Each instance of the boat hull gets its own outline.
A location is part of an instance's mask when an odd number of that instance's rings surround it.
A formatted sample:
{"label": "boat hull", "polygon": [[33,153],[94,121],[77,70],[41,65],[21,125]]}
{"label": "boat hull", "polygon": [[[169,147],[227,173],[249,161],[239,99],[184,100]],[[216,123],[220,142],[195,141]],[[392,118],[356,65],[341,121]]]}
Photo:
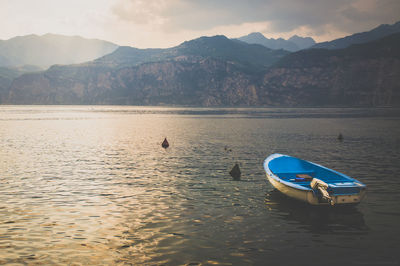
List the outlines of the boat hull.
{"label": "boat hull", "polygon": [[267,178],[270,184],[279,191],[284,194],[294,199],[302,201],[308,203],[312,205],[332,205],[336,206],[341,205],[354,205],[360,203],[364,197],[366,193],[366,188],[360,189],[358,193],[338,194],[331,194],[331,201],[329,202],[321,199],[321,196],[312,189],[307,189],[296,186],[282,180],[276,175],[268,168],[268,162],[273,159],[279,157],[279,154],[275,154],[264,162],[264,167],[266,171]]}
{"label": "boat hull", "polygon": [[267,173],[267,177],[272,186],[282,193],[292,198],[309,203],[313,205],[318,205],[324,203],[319,203],[318,198],[314,197],[312,191],[309,191],[297,189],[286,185],[273,178],[269,175]]}

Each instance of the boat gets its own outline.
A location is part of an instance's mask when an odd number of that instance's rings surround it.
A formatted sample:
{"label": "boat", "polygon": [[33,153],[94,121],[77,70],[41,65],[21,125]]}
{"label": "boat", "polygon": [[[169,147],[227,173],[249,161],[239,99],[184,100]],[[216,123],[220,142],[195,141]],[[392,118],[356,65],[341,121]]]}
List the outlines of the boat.
{"label": "boat", "polygon": [[325,167],[318,164],[287,155],[275,153],[267,157],[264,162],[264,168],[268,179],[272,186],[284,194],[292,198],[314,205],[352,205],[360,203],[366,193],[366,185],[359,181],[346,175]]}

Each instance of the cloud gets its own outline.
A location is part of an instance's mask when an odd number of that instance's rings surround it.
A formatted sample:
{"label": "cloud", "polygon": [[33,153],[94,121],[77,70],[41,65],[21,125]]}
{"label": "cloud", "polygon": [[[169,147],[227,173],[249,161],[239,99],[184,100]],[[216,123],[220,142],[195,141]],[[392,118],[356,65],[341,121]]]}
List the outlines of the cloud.
{"label": "cloud", "polygon": [[105,24],[104,20],[110,18],[109,11],[108,0],[71,0],[67,1],[63,0],[37,0],[33,1],[19,0],[0,0],[0,38],[5,39],[20,35],[53,33],[69,35],[81,35],[85,37],[101,37],[103,32],[101,28]]}
{"label": "cloud", "polygon": [[385,22],[392,23],[399,19],[400,9],[400,1],[396,0],[320,0],[316,1],[310,0],[250,0],[246,1],[238,0],[131,0],[118,0],[113,8],[113,12],[119,19],[135,23],[159,25],[160,29],[166,32],[185,31],[185,30],[196,31],[210,30],[217,27],[233,25],[240,25],[246,23],[265,23],[271,31],[290,32],[298,28],[307,27],[317,33],[325,35],[327,30],[335,29],[339,32],[354,32],[372,27]]}
{"label": "cloud", "polygon": [[400,19],[400,0],[394,0],[210,0],[67,0],[0,0],[0,39],[7,39],[18,35],[54,33],[69,35],[80,35],[84,37],[104,39],[123,45],[129,45],[142,48],[151,47],[171,47],[184,41],[206,35],[224,34],[229,37],[239,37],[257,31],[264,33],[268,37],[276,38],[281,37],[288,38],[295,34],[312,37],[319,41],[329,40],[357,32],[369,30],[383,23],[392,24]]}
{"label": "cloud", "polygon": [[120,1],[115,5],[112,8],[113,13],[123,20],[128,21],[134,22],[136,24],[150,24],[154,23],[158,21],[162,21],[163,19],[162,13],[165,8],[167,8],[167,4],[166,0],[126,0],[124,1]]}

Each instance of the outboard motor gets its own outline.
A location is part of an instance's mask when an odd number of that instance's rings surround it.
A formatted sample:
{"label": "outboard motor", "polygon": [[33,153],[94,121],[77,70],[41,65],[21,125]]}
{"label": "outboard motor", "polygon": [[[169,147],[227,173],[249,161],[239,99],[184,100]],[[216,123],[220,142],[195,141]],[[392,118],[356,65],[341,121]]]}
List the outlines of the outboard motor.
{"label": "outboard motor", "polygon": [[333,207],[334,203],[332,199],[327,190],[329,186],[328,184],[321,180],[316,178],[313,178],[310,184],[310,185],[314,192],[318,190],[321,194],[321,200],[326,201],[332,205]]}

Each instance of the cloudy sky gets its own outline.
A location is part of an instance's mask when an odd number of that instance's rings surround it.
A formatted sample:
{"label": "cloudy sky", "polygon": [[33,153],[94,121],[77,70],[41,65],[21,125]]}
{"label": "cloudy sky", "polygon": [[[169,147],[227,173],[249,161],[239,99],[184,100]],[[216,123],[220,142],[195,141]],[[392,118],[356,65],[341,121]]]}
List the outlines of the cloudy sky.
{"label": "cloudy sky", "polygon": [[330,40],[357,32],[369,30],[381,24],[392,24],[400,20],[400,0],[0,0],[0,39],[4,40],[16,36],[32,34],[40,35],[50,33],[69,35],[78,35],[89,38],[96,38],[110,41],[120,45],[127,45],[141,48],[152,47],[169,47],[174,46],[184,41],[202,36],[208,36],[222,34],[232,38],[246,35],[252,32],[261,32],[268,38],[288,38],[295,34],[302,36],[311,36],[317,41],[323,41]]}

